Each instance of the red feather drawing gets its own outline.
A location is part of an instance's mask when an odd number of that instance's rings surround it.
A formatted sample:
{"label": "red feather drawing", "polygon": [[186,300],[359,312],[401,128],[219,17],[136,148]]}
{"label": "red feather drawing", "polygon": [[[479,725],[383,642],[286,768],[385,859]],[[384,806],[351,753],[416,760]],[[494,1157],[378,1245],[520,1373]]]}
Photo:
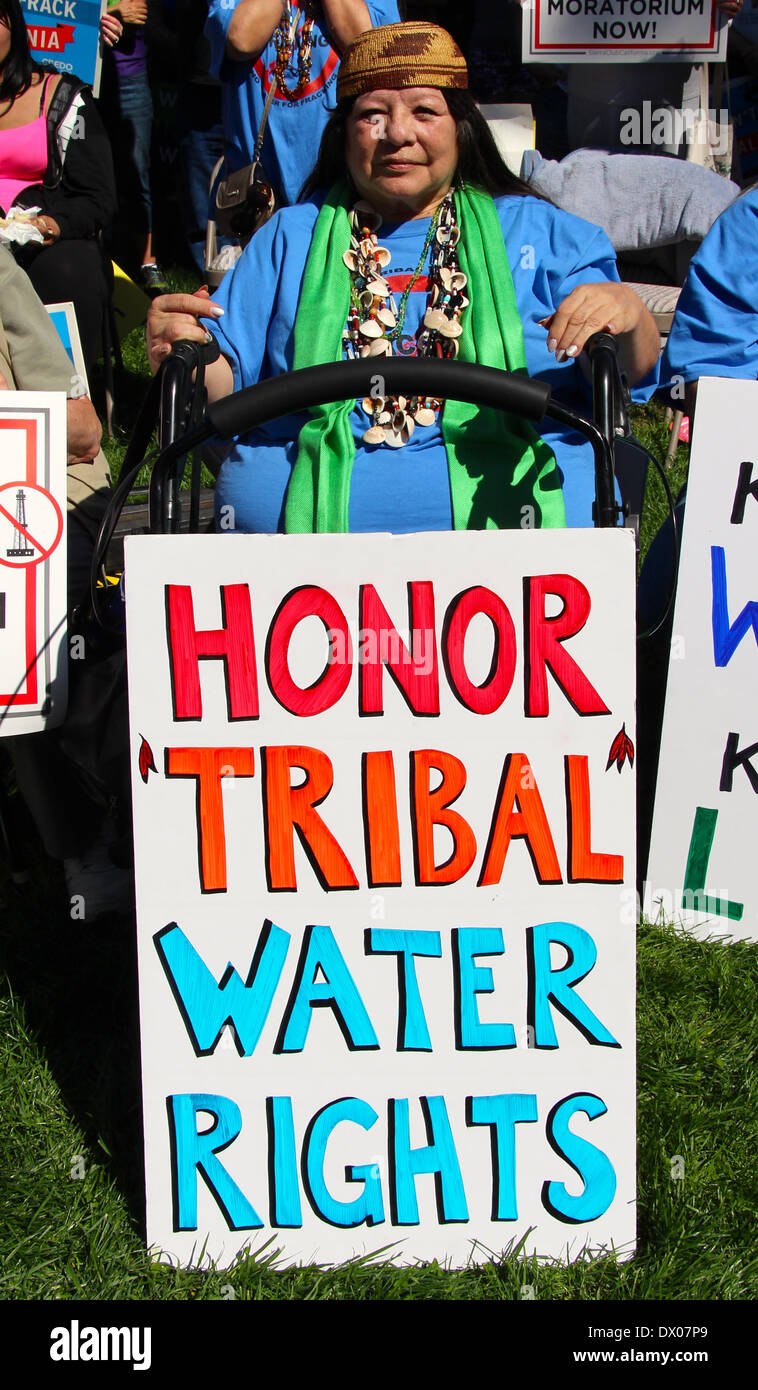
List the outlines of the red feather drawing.
{"label": "red feather drawing", "polygon": [[624,763],[628,759],[630,766],[634,764],[634,745],[630,738],[626,735],[624,722],[621,729],[612,742],[606,767],[606,772],[615,763],[620,774]]}
{"label": "red feather drawing", "polygon": [[139,772],[144,783],[148,783],[148,778],[150,771],[157,772],[157,768],[154,759],[153,753],[151,748],[144,736],[140,736],[142,740],[139,755]]}

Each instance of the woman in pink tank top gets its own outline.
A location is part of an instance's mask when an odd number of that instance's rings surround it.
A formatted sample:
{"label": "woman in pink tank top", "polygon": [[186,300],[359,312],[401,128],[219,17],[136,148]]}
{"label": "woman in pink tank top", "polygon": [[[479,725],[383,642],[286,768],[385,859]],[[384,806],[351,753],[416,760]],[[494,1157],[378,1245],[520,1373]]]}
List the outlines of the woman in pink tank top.
{"label": "woman in pink tank top", "polygon": [[0,208],[7,212],[17,196],[24,188],[41,183],[48,163],[47,121],[45,111],[45,103],[50,81],[49,76],[42,85],[37,118],[26,124],[8,129],[0,128]]}
{"label": "woman in pink tank top", "polygon": [[5,215],[11,206],[41,209],[31,221],[41,234],[42,243],[9,244],[19,264],[23,266],[44,303],[73,299],[86,362],[94,365],[108,292],[99,240],[108,228],[115,209],[115,185],[109,142],[89,90],[77,78],[52,72],[33,61],[19,0],[0,0],[0,208]]}

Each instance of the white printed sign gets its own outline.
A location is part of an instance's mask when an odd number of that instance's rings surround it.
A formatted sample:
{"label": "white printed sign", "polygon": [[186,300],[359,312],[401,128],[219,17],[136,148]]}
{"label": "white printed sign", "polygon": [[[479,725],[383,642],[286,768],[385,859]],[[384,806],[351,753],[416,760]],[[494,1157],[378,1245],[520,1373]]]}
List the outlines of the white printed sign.
{"label": "white printed sign", "polygon": [[661,61],[725,61],[728,21],[717,9],[716,0],[527,0],[523,7],[522,54],[523,62],[633,62],[641,59]]}
{"label": "white printed sign", "polygon": [[653,920],[660,916],[694,929],[698,936],[721,936],[758,941],[758,907],[752,827],[758,811],[758,752],[755,691],[758,678],[758,609],[755,559],[758,530],[758,382],[702,378],[699,383],[696,421],[688,479],[687,500],[645,898],[646,914]]}
{"label": "white printed sign", "polygon": [[66,484],[66,430],[65,395],[58,393],[0,391],[0,664],[0,737],[51,728],[62,721],[66,706],[66,555],[65,532]]}
{"label": "white printed sign", "polygon": [[334,1262],[388,1247],[395,1259],[484,1260],[527,1234],[526,1249],[564,1259],[603,1246],[632,1251],[635,1231],[634,944],[635,907],[634,546],[628,533],[554,531],[420,535],[137,537],[126,540],[128,661],[132,744],[148,1242],[173,1260],[231,1262],[241,1249],[271,1243],[287,1260]]}

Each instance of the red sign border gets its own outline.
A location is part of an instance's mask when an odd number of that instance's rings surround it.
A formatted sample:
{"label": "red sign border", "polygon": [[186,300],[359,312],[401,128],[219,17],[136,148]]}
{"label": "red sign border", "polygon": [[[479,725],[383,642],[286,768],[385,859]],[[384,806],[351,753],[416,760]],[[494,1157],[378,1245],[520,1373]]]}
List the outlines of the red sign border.
{"label": "red sign border", "polygon": [[[608,51],[636,53],[649,50],[657,52],[672,51],[680,51],[685,46],[681,44],[651,44],[605,43],[602,47],[589,45],[585,43],[549,43],[540,41],[541,0],[534,0],[535,5],[534,16],[534,42],[532,56],[541,53],[549,53],[568,50],[592,53],[601,53],[604,49]],[[710,36],[706,42],[686,44],[687,52],[711,51],[713,47],[715,34],[716,4],[714,0],[712,6]]]}
{"label": "red sign border", "polygon": [[[26,690],[8,694],[0,694],[0,708],[8,710],[14,707],[38,704],[38,679],[36,606],[37,600],[37,585],[36,578],[39,565],[27,567],[25,579],[25,638]],[[37,419],[0,419],[0,429],[23,429],[26,433],[26,478],[23,480],[37,485]]]}

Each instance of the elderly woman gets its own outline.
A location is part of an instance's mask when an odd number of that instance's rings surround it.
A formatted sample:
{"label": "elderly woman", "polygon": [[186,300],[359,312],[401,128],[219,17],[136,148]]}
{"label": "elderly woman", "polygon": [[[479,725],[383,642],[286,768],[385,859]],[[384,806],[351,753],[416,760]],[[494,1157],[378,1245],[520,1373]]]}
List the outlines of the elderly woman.
{"label": "elderly woman", "polygon": [[342,57],[337,102],[302,203],[281,211],[255,236],[212,303],[202,296],[166,296],[154,301],[148,323],[148,350],[154,371],[175,339],[205,337],[204,318],[219,340],[222,355],[207,374],[211,398],[293,369],[354,356],[367,357],[367,396],[361,401],[323,407],[259,428],[234,445],[218,476],[217,506],[222,525],[242,531],[392,531],[590,524],[595,475],[591,452],[576,436],[549,427],[541,438],[524,421],[450,401],[385,396],[381,390],[381,359],[393,353],[475,361],[549,379],[565,402],[583,389],[578,357],[591,334],[602,328],[617,335],[622,363],[632,383],[640,380],[657,365],[658,331],[639,298],[618,282],[614,253],[605,233],[529,195],[505,167],[469,93],[465,61],[450,36],[435,26],[407,22],[362,33]]}

